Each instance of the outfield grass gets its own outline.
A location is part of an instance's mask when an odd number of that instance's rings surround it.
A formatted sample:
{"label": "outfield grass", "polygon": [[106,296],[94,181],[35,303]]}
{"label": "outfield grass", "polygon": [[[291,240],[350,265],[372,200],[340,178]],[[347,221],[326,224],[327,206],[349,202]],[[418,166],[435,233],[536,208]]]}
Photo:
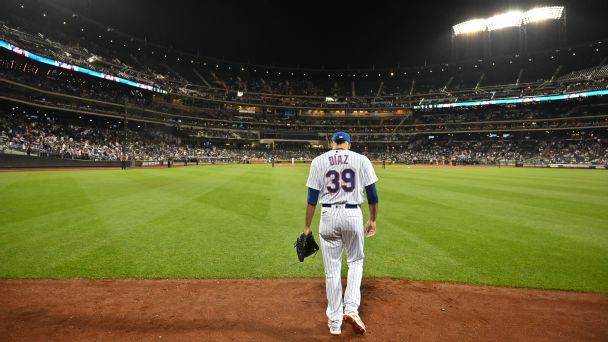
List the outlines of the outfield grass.
{"label": "outfield grass", "polygon": [[[162,169],[66,171],[0,173],[0,278],[214,278],[323,277],[321,254],[298,264],[292,244],[302,228],[306,194],[305,182],[308,168],[228,165]],[[494,168],[458,169],[427,169],[390,167],[385,170],[377,169],[381,204],[377,236],[366,241],[366,276],[447,281],[511,286],[608,292],[608,172],[597,170],[565,170]],[[318,214],[313,229],[317,232]]]}

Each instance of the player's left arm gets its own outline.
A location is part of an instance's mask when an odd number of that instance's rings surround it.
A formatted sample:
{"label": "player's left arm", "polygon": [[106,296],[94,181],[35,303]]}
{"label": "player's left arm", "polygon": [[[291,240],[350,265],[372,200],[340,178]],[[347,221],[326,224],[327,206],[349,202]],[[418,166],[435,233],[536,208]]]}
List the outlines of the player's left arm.
{"label": "player's left arm", "polygon": [[366,237],[373,237],[376,233],[376,222],[378,211],[378,204],[379,200],[376,185],[378,178],[371,162],[369,159],[365,158],[363,170],[363,183],[367,197],[370,214],[368,221],[365,226]]}
{"label": "player's left arm", "polygon": [[368,221],[365,226],[366,237],[371,237],[375,235],[376,231],[376,222],[378,210],[378,204],[379,200],[376,188],[375,183],[365,186],[370,215]]}
{"label": "player's left arm", "polygon": [[303,231],[304,235],[309,235],[313,232],[310,227],[313,219],[320,191],[312,188],[308,188],[308,195],[306,211],[305,216],[305,223]]}

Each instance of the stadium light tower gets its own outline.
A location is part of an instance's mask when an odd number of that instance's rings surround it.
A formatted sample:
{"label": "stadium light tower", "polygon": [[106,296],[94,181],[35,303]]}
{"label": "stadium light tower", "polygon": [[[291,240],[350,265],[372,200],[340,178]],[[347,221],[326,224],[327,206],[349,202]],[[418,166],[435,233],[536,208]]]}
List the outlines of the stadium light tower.
{"label": "stadium light tower", "polygon": [[456,36],[469,35],[480,34],[480,33],[484,35],[484,54],[486,54],[487,48],[486,39],[489,39],[487,33],[487,19],[474,19],[472,20],[466,21],[453,26],[453,33],[451,37],[451,47],[452,59],[455,60],[456,46],[455,47],[456,41]]}
{"label": "stadium light tower", "polygon": [[520,27],[520,52],[527,52],[527,35],[526,26],[531,23],[535,23],[550,20],[560,20],[560,28],[559,35],[560,47],[566,46],[566,12],[564,6],[550,6],[544,7],[534,8],[524,12],[520,11],[512,11],[496,15],[486,19],[475,19],[466,21],[453,26],[452,41],[452,54],[454,57],[455,51],[455,37],[463,35],[481,33],[486,33],[484,36],[487,41],[488,46],[487,55],[491,57],[491,32],[497,30],[514,27]]}
{"label": "stadium light tower", "polygon": [[475,19],[467,21],[453,26],[454,34],[456,36],[464,34],[476,33],[485,31],[487,27],[486,19]]}
{"label": "stadium light tower", "polygon": [[528,23],[541,21],[548,20],[558,20],[562,18],[565,14],[565,8],[562,6],[554,6],[548,7],[535,8],[526,12],[525,13],[523,18],[524,24],[528,24]]}
{"label": "stadium light tower", "polygon": [[524,13],[519,11],[513,11],[502,14],[496,15],[486,20],[486,23],[488,31],[492,31],[510,27],[521,27],[524,16]]}
{"label": "stadium light tower", "polygon": [[531,23],[535,23],[552,20],[558,20],[560,25],[558,35],[559,47],[562,48],[567,45],[566,27],[566,9],[562,6],[551,6],[547,7],[540,7],[529,10],[524,13],[522,29],[524,41],[522,44],[526,53],[528,48],[527,39],[527,25]]}
{"label": "stadium light tower", "polygon": [[[520,11],[513,11],[502,14],[496,15],[486,20],[487,28],[488,31],[487,56],[491,58],[492,52],[492,31],[515,27],[521,28],[524,16],[524,13]],[[520,31],[519,39],[520,43],[521,48],[521,29]]]}

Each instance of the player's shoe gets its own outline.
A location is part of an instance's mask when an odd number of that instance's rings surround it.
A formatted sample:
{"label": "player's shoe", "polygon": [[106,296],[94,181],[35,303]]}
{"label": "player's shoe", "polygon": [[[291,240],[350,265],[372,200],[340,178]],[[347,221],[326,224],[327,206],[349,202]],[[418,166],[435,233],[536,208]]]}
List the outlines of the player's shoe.
{"label": "player's shoe", "polygon": [[342,331],[341,330],[342,323],[340,322],[333,322],[329,320],[328,321],[328,327],[331,335],[336,336],[340,336]]}
{"label": "player's shoe", "polygon": [[363,335],[366,331],[366,327],[365,325],[357,313],[347,312],[343,315],[343,319],[351,324],[356,333]]}

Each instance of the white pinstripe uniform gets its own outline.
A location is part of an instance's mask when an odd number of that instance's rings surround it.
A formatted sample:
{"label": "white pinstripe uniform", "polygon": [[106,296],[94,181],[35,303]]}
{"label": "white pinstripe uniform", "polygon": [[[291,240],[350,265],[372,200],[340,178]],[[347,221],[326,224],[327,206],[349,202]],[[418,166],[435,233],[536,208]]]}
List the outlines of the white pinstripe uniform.
{"label": "white pinstripe uniform", "polygon": [[[322,207],[319,230],[320,244],[323,256],[326,280],[326,292],[328,303],[326,314],[331,322],[341,322],[344,312],[358,313],[361,298],[360,289],[363,269],[364,251],[364,232],[362,212],[359,205],[363,203],[365,187],[378,181],[371,162],[367,157],[349,150],[335,149],[327,152],[315,158],[311,164],[307,187],[320,191],[319,200],[321,204],[331,204],[331,207]],[[346,251],[348,268],[347,286],[343,298],[341,279],[342,251],[343,247]],[[354,208],[346,208],[345,204],[358,206]]]}

